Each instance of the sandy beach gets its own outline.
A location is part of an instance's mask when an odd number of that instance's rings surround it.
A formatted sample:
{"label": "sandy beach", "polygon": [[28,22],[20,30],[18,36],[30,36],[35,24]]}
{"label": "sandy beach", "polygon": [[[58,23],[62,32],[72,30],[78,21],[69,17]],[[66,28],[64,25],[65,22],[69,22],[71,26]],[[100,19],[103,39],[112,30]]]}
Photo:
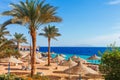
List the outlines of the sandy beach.
{"label": "sandy beach", "polygon": [[[64,70],[68,69],[70,67],[66,66],[61,66],[56,64],[58,63],[51,63],[51,66],[45,66],[47,65],[47,61],[43,62],[42,62],[38,64],[36,64],[36,72],[42,75],[48,76],[49,77],[53,77],[54,80],[68,80],[69,76],[69,74],[64,73]],[[11,65],[10,67],[10,71],[12,74],[16,74],[17,75],[22,76],[30,74],[30,70],[22,70],[22,65],[20,64],[18,65]],[[8,63],[0,63],[0,74],[7,74],[8,72]],[[98,78],[93,77],[91,78],[92,77],[82,76],[83,79],[81,80],[105,80],[100,77]],[[76,78],[74,77],[78,78],[80,76],[78,75],[70,75],[71,79],[72,80],[77,80],[72,78]],[[23,63],[27,66],[28,64],[28,62]],[[56,68],[57,66],[57,70]]]}

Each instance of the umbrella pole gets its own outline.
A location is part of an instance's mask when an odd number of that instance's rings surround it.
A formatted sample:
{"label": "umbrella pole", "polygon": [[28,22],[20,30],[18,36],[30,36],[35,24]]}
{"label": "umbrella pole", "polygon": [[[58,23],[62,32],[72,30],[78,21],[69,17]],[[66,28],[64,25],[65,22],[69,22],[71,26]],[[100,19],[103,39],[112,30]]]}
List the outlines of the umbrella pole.
{"label": "umbrella pole", "polygon": [[10,61],[8,64],[8,75],[10,75]]}
{"label": "umbrella pole", "polygon": [[69,80],[71,79],[70,70],[70,63],[69,66]]}
{"label": "umbrella pole", "polygon": [[81,80],[81,74],[79,74],[79,80]]}
{"label": "umbrella pole", "polygon": [[57,63],[56,69],[58,69],[58,60],[56,60],[56,65]]}
{"label": "umbrella pole", "polygon": [[[30,66],[30,62],[31,60],[28,56],[28,66],[26,67],[28,70],[31,69]],[[31,54],[31,53],[30,52],[30,54]]]}

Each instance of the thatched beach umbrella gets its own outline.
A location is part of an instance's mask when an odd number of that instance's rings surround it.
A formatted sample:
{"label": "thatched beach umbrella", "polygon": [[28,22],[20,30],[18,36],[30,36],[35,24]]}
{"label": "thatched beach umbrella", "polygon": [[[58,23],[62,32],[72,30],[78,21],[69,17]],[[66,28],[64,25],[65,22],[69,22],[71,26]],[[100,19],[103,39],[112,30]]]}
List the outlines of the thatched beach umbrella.
{"label": "thatched beach umbrella", "polygon": [[[41,58],[41,54],[37,53],[36,56],[36,63],[44,62],[46,62],[41,59],[39,58]],[[30,54],[25,55],[27,56],[22,57],[22,59],[28,61],[28,63],[31,63],[31,58]]]}
{"label": "thatched beach umbrella", "polygon": [[70,58],[72,59],[76,59],[77,57],[78,56],[74,55]]}
{"label": "thatched beach umbrella", "polygon": [[28,53],[25,54],[21,56],[23,57],[20,58],[24,58],[23,59],[31,55]]}
{"label": "thatched beach umbrella", "polygon": [[13,57],[10,57],[9,60],[9,62],[16,63],[23,63],[23,62]]}
{"label": "thatched beach umbrella", "polygon": [[[92,60],[93,62],[93,60],[100,60],[100,56],[99,58],[95,53],[94,55],[89,57],[89,58],[86,59],[88,60]],[[96,63],[96,61],[95,61],[95,65]]]}
{"label": "thatched beach umbrella", "polygon": [[41,52],[40,54],[39,52],[36,54],[37,58],[42,58]]}
{"label": "thatched beach umbrella", "polygon": [[31,58],[30,54],[26,54],[22,56],[22,59],[26,61],[30,60]]}
{"label": "thatched beach umbrella", "polygon": [[72,66],[70,67],[77,65],[76,61],[75,63],[70,57],[69,60],[65,61],[60,65],[65,66]]}
{"label": "thatched beach umbrella", "polygon": [[43,60],[36,57],[36,63],[46,62],[44,61]]}
{"label": "thatched beach umbrella", "polygon": [[83,75],[88,74],[99,74],[97,72],[86,66],[80,62],[79,61],[78,65],[75,66],[69,69],[67,69],[66,68],[65,73],[78,74],[79,76],[79,74]]}
{"label": "thatched beach umbrella", "polygon": [[17,59],[12,56],[7,58],[2,58],[2,60],[0,60],[0,61],[4,62],[8,62],[8,74],[10,74],[10,63],[16,63],[14,64],[22,63],[23,63],[23,62]]}
{"label": "thatched beach umbrella", "polygon": [[28,51],[20,51],[20,55],[23,57],[31,53]]}
{"label": "thatched beach umbrella", "polygon": [[59,54],[61,55],[60,56],[65,57],[67,56],[63,54]]}
{"label": "thatched beach umbrella", "polygon": [[99,58],[95,53],[94,55],[86,59],[91,60],[100,60],[100,56]]}
{"label": "thatched beach umbrella", "polygon": [[74,58],[73,61],[77,62],[88,63],[85,59],[78,57],[79,58]]}
{"label": "thatched beach umbrella", "polygon": [[3,58],[0,60],[1,62],[5,62],[16,63],[16,64],[19,63],[23,63],[23,62],[17,59],[12,56],[9,58]]}
{"label": "thatched beach umbrella", "polygon": [[60,62],[64,60],[65,59],[61,56],[57,55],[56,57],[52,59],[52,62]]}

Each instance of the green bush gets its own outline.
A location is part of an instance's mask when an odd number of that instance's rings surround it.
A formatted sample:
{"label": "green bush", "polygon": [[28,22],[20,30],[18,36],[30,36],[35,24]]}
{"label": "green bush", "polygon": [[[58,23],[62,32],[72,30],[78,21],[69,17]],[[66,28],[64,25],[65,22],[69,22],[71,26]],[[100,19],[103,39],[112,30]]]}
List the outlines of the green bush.
{"label": "green bush", "polygon": [[9,74],[11,75],[2,74],[4,75],[0,75],[0,80],[25,80],[21,78],[16,76],[17,75]]}
{"label": "green bush", "polygon": [[102,74],[103,72],[105,79],[106,80],[120,80],[120,49],[115,47],[111,48],[110,47],[107,51],[106,50],[102,56],[100,66],[99,64],[99,68]]}
{"label": "green bush", "polygon": [[45,76],[41,76],[38,74],[35,75],[32,77],[31,78],[29,74],[26,79],[25,77],[25,80],[49,80],[49,78]]}
{"label": "green bush", "polygon": [[29,76],[31,75],[24,77],[19,77],[15,75],[11,74],[10,75],[4,74],[2,75],[0,75],[0,80],[49,80],[48,77],[44,76],[41,76],[37,74],[32,77]]}

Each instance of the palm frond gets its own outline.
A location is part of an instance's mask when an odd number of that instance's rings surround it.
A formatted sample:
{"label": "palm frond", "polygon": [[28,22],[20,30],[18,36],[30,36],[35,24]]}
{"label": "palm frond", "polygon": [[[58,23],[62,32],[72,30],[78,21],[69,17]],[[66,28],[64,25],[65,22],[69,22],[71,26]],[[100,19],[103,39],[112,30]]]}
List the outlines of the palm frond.
{"label": "palm frond", "polygon": [[[32,29],[29,27],[33,27],[35,31],[36,30],[38,29],[40,25],[45,24],[52,22],[61,22],[62,20],[60,17],[56,16],[56,13],[57,7],[55,7],[49,4],[45,4],[45,0],[40,1],[38,0],[27,0],[26,2],[20,1],[20,2],[19,4],[15,4],[11,3],[10,5],[12,6],[12,10],[3,12],[2,15],[7,15],[7,16],[9,15],[14,17],[12,20],[13,22],[18,23],[16,22],[21,22],[25,24],[29,24],[32,26],[28,26],[29,28],[27,29]],[[11,20],[7,22],[12,23]]]}
{"label": "palm frond", "polygon": [[6,27],[1,25],[0,28],[0,39],[5,39],[5,36],[10,36],[9,30],[8,32]]}
{"label": "palm frond", "polygon": [[25,36],[24,35],[24,34],[19,33],[15,33],[14,35],[14,39],[12,39],[16,42],[23,43],[27,43],[27,40]]}
{"label": "palm frond", "polygon": [[41,35],[45,37],[50,38],[57,40],[55,37],[61,36],[61,34],[57,32],[59,31],[58,28],[57,28],[54,26],[47,25],[49,26],[45,27],[44,27],[43,31],[45,32],[43,33],[39,33],[39,35]]}

